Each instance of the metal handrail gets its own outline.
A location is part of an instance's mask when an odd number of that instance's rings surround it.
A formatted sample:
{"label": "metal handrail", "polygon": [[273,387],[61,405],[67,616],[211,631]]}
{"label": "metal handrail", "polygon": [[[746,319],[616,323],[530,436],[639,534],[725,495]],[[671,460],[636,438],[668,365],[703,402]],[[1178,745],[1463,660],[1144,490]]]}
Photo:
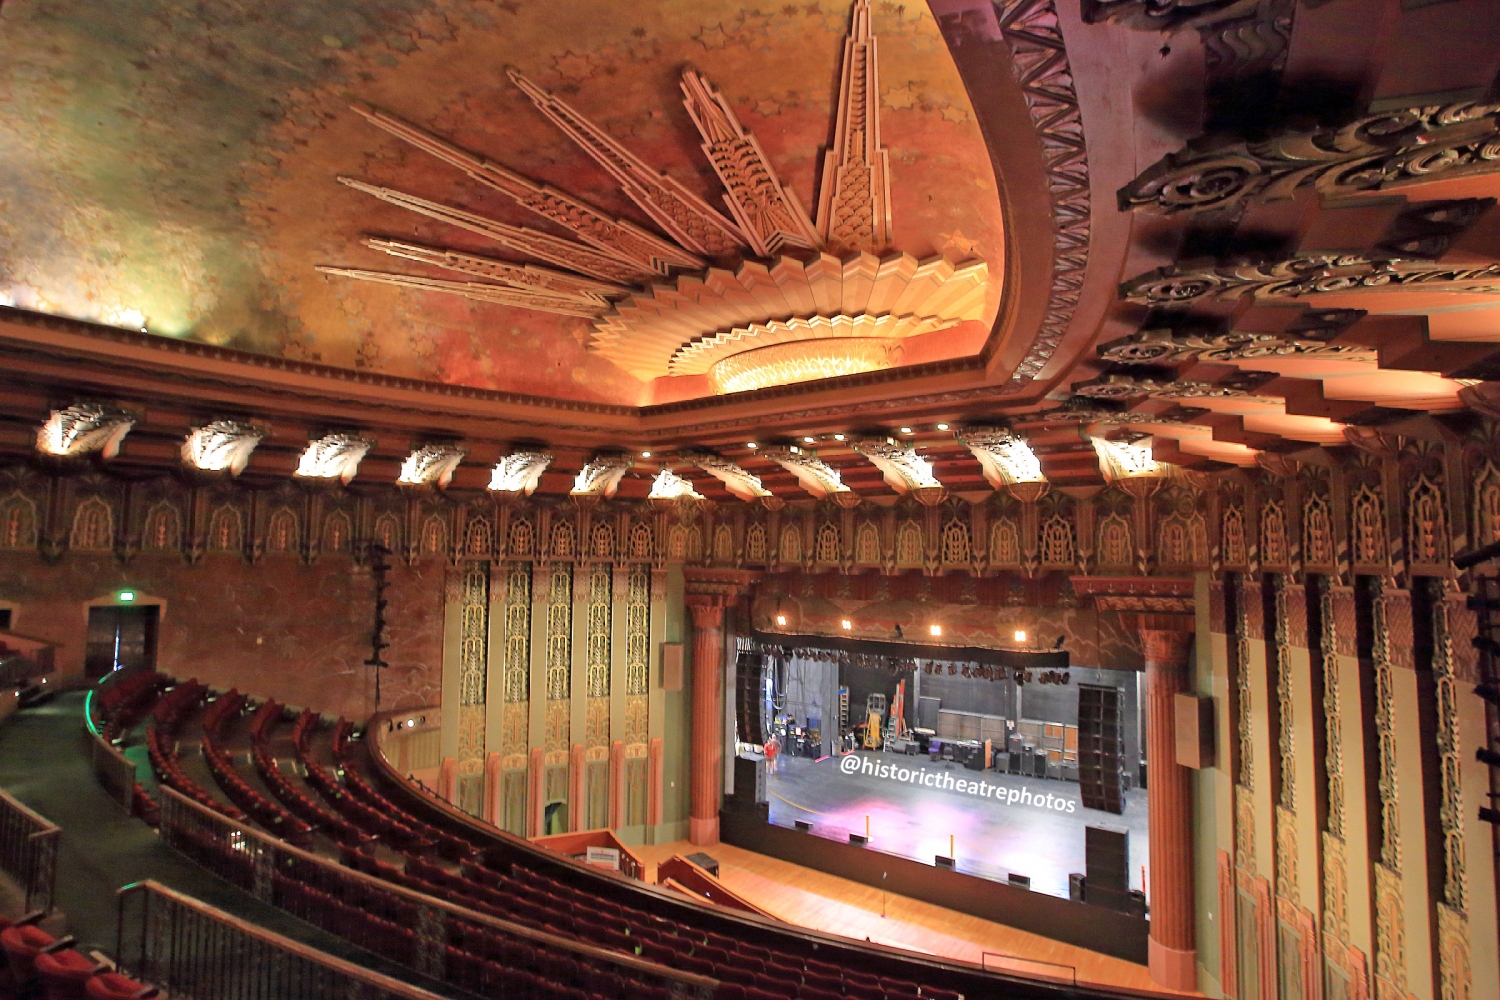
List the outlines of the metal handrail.
{"label": "metal handrail", "polygon": [[20,883],[26,893],[26,912],[51,912],[55,898],[56,864],[60,828],[24,805],[10,794],[0,788],[0,866]]}
{"label": "metal handrail", "polygon": [[278,905],[275,876],[316,865],[324,893],[337,884],[339,895],[355,902],[378,892],[416,909],[415,930],[418,936],[418,954],[413,966],[420,973],[445,982],[446,927],[451,923],[480,927],[499,936],[519,940],[551,954],[568,954],[584,966],[610,968],[627,981],[665,982],[674,997],[710,997],[720,984],[715,979],[661,966],[633,955],[604,949],[500,919],[344,866],[228,818],[189,799],[168,786],[161,786],[160,834],[166,843],[196,860],[201,846],[194,841],[205,832],[215,840],[214,848],[243,859],[242,873],[217,869],[216,873],[271,905]]}
{"label": "metal handrail", "polygon": [[[1034,978],[1055,979],[1076,986],[1078,982],[1076,967],[1068,964],[1053,962],[1003,953],[988,951],[981,951],[981,964],[986,970],[990,970],[990,963],[986,960],[992,957],[1006,960],[1028,966],[1038,966],[1066,970],[1068,974],[1064,977],[1055,977],[1041,973],[1033,974],[1021,973],[1025,975],[1030,975]],[[1014,972],[1020,971],[1013,968],[1007,971]]]}
{"label": "metal handrail", "polygon": [[202,1000],[342,1000],[356,995],[363,1000],[438,1000],[438,995],[350,963],[248,922],[148,879],[118,890],[117,960],[120,972],[157,987],[166,995]]}

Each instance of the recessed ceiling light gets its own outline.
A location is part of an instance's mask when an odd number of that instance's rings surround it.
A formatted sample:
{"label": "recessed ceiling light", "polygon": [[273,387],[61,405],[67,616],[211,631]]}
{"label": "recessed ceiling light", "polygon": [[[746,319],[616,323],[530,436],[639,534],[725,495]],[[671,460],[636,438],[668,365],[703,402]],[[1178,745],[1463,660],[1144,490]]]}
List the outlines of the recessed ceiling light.
{"label": "recessed ceiling light", "polygon": [[899,431],[903,434],[912,434],[912,427],[901,427]]}
{"label": "recessed ceiling light", "polygon": [[1025,642],[1028,634],[1023,630],[1016,630],[1014,633],[1014,639],[1018,642]]}
{"label": "recessed ceiling light", "polygon": [[652,454],[650,450],[646,451],[641,451],[641,458],[650,458]]}
{"label": "recessed ceiling light", "polygon": [[938,423],[935,428],[940,431],[946,431],[949,429],[949,425],[946,423]]}
{"label": "recessed ceiling light", "polygon": [[852,630],[852,621],[848,619],[841,620],[841,625],[842,629],[847,630]]}
{"label": "recessed ceiling light", "polygon": [[753,442],[748,442],[746,446],[751,449],[755,449],[758,447],[757,443],[752,441]]}
{"label": "recessed ceiling light", "polygon": [[934,624],[930,626],[930,634],[935,637],[940,637],[942,634],[942,626]]}
{"label": "recessed ceiling light", "polygon": [[810,444],[815,444],[815,439],[810,436],[805,436],[803,439],[805,443]]}
{"label": "recessed ceiling light", "polygon": [[834,434],[834,440],[841,442],[845,440],[845,434]]}

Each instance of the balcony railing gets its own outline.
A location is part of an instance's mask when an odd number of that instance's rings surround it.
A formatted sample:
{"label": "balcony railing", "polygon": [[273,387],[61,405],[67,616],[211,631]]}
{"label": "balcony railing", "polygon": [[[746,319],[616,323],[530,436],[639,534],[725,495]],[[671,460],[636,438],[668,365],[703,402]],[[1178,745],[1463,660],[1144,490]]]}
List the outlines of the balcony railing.
{"label": "balcony railing", "polygon": [[25,911],[30,912],[41,911],[49,914],[53,907],[57,853],[60,828],[34,812],[6,792],[0,789],[0,867],[17,881],[26,893]]}
{"label": "balcony railing", "polygon": [[247,922],[150,880],[128,886],[118,892],[117,956],[121,972],[159,988],[164,996],[205,1000],[344,1000],[438,1000],[438,995],[357,966]]}

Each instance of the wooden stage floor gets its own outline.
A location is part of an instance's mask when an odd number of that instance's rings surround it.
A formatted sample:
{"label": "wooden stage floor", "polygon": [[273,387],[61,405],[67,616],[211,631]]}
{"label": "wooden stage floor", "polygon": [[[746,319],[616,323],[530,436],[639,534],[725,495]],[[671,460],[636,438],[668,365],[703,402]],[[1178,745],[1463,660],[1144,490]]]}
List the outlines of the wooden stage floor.
{"label": "wooden stage floor", "polygon": [[655,864],[676,855],[702,851],[720,861],[720,880],[730,889],[779,918],[804,927],[980,965],[1013,974],[1051,978],[1070,975],[1055,966],[1075,968],[1079,982],[1123,988],[1155,995],[1198,996],[1164,990],[1153,982],[1143,966],[901,896],[725,844],[703,848],[681,841],[662,845],[631,848],[648,865],[647,880],[655,883]]}

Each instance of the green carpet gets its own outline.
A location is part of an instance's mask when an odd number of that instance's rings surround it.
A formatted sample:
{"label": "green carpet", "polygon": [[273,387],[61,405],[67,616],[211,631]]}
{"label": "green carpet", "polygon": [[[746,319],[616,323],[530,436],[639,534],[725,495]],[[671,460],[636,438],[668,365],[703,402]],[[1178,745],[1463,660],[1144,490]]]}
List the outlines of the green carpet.
{"label": "green carpet", "polygon": [[66,912],[69,930],[83,946],[114,953],[118,925],[116,889],[149,878],[275,932],[360,965],[447,996],[468,996],[342,941],[238,889],[167,847],[145,823],[127,816],[94,780],[89,760],[83,718],[84,692],[67,692],[46,705],[22,711],[0,725],[0,786],[62,829],[57,868],[57,906]]}

